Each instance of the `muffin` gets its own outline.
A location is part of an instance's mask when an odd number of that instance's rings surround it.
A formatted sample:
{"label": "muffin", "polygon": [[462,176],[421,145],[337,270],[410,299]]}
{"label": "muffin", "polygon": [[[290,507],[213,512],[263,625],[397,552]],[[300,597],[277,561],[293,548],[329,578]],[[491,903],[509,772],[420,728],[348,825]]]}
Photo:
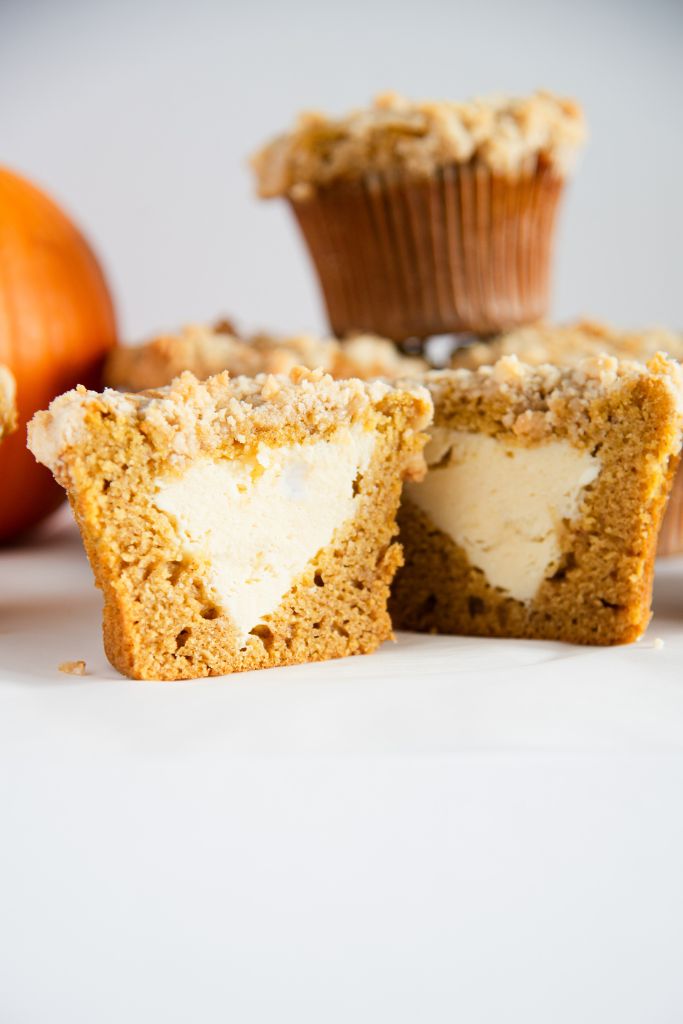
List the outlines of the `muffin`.
{"label": "muffin", "polygon": [[390,582],[401,561],[395,518],[403,481],[424,473],[422,428],[431,421],[432,403],[421,386],[398,390],[383,382],[336,381],[321,372],[297,368],[288,375],[231,378],[226,372],[202,382],[185,372],[168,388],[127,395],[108,390],[101,394],[79,388],[55,399],[48,410],[36,414],[29,427],[29,448],[67,490],[104,603],[103,635],[107,657],[119,671],[133,678],[186,679],[371,652],[392,633],[387,608]]}
{"label": "muffin", "polygon": [[650,620],[654,561],[659,527],[681,448],[683,421],[683,376],[679,364],[659,354],[645,365],[604,355],[581,361],[575,367],[527,366],[512,355],[477,370],[445,370],[422,377],[434,401],[434,420],[425,454],[429,471],[422,482],[407,482],[398,519],[405,561],[394,582],[390,611],[398,629],[490,637],[519,637],[604,646],[638,640]]}
{"label": "muffin", "polygon": [[371,335],[356,335],[343,341],[306,334],[283,337],[260,334],[247,338],[239,337],[230,323],[222,322],[214,326],[190,325],[173,334],[160,335],[141,345],[126,347],[121,346],[112,351],[105,367],[105,384],[120,390],[137,391],[167,385],[182,372],[191,371],[200,381],[226,370],[233,376],[254,376],[260,373],[287,373],[297,365],[312,369],[322,368],[336,379],[355,378],[367,380],[379,377],[389,379],[423,372],[428,366],[421,358],[402,355],[389,340]]}
{"label": "muffin", "polygon": [[[603,354],[645,363],[658,352],[663,352],[679,362],[683,361],[683,335],[663,328],[634,331],[621,331],[597,321],[582,320],[560,326],[539,322],[502,335],[489,342],[481,342],[455,351],[451,363],[454,368],[474,369],[495,363],[502,356],[515,355],[527,364],[535,366],[548,363],[563,367],[575,366],[584,358]],[[659,536],[658,555],[663,556],[683,553],[683,469],[676,474]]]}
{"label": "muffin", "polygon": [[539,91],[524,99],[497,97],[466,102],[412,102],[393,94],[380,95],[371,107],[334,120],[319,113],[301,114],[291,131],[275,139],[252,158],[261,197],[283,196],[289,200],[317,270],[332,330],[340,336],[351,331],[373,332],[398,341],[448,333],[492,333],[541,317],[548,309],[551,260],[556,214],[566,178],[585,135],[583,114],[576,102]]}

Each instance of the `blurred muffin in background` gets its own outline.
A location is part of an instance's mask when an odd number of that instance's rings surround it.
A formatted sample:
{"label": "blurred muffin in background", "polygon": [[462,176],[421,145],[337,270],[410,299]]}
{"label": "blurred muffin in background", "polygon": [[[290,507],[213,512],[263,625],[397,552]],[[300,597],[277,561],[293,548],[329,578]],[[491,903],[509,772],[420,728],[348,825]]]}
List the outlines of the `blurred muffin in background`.
{"label": "blurred muffin in background", "polygon": [[539,318],[547,312],[555,219],[565,180],[585,137],[584,117],[578,103],[539,91],[526,98],[495,97],[464,102],[412,102],[394,94],[380,95],[371,107],[336,119],[317,113],[301,114],[292,130],[269,143],[252,160],[261,197],[283,196],[289,200],[315,265],[334,334],[368,330],[397,341],[449,333],[488,334]]}
{"label": "blurred muffin in background", "polygon": [[176,333],[160,335],[139,346],[118,348],[111,353],[105,371],[105,381],[111,387],[130,392],[165,386],[185,370],[190,370],[200,381],[227,369],[232,376],[254,376],[260,373],[286,373],[295,366],[301,365],[309,369],[321,368],[337,379],[356,377],[362,379],[381,377],[389,379],[417,374],[428,368],[421,358],[403,356],[388,339],[359,334],[342,341],[303,334],[280,338],[266,334],[257,334],[248,338],[239,337],[230,322],[222,321],[214,326],[190,325]]}
{"label": "blurred muffin in background", "polygon": [[584,358],[604,354],[645,363],[660,350],[678,361],[683,361],[683,335],[664,328],[658,327],[637,331],[622,331],[598,321],[583,319],[568,324],[556,325],[541,321],[502,334],[488,341],[478,342],[458,349],[452,354],[451,367],[476,369],[480,366],[493,364],[504,355],[515,355],[522,361],[530,365],[548,363],[564,366],[576,365]]}

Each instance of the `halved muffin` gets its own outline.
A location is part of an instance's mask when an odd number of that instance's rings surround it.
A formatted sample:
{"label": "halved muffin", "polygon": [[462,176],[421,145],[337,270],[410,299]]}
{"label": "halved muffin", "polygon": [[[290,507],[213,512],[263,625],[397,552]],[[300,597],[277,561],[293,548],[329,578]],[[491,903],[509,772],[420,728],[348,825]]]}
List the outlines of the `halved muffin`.
{"label": "halved muffin", "polygon": [[429,469],[423,483],[407,484],[399,518],[405,562],[394,583],[391,608],[396,628],[462,634],[555,639],[585,644],[615,644],[636,640],[648,625],[657,535],[681,448],[683,376],[679,365],[658,355],[645,366],[605,357],[585,360],[575,368],[529,367],[508,356],[489,368],[435,372],[423,378],[434,400],[435,414],[425,455]]}
{"label": "halved muffin", "polygon": [[104,644],[110,662],[133,678],[182,679],[370,652],[392,634],[386,607],[390,582],[401,560],[395,518],[403,479],[422,473],[423,428],[431,417],[431,400],[423,388],[396,389],[380,382],[341,381],[299,368],[289,375],[231,379],[226,373],[202,383],[187,372],[167,388],[135,394],[70,391],[34,417],[29,429],[29,445],[38,460],[51,468],[68,493],[97,582],[104,594]]}

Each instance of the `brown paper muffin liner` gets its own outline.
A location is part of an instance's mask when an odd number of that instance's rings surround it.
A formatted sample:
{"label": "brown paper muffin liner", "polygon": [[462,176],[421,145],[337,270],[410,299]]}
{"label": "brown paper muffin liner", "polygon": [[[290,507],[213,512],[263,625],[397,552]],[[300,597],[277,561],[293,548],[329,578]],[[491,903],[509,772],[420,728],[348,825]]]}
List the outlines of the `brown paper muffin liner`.
{"label": "brown paper muffin liner", "polygon": [[541,165],[513,180],[495,175],[482,163],[446,166],[426,181],[417,180],[403,173],[369,174],[359,181],[336,183],[290,201],[317,271],[332,329],[338,336],[353,331],[369,331],[403,342],[406,338],[465,332],[487,334],[542,317],[548,310],[551,260],[556,214],[564,182],[552,169]]}
{"label": "brown paper muffin liner", "polygon": [[658,539],[657,553],[659,557],[679,554],[683,553],[683,462],[677,470]]}

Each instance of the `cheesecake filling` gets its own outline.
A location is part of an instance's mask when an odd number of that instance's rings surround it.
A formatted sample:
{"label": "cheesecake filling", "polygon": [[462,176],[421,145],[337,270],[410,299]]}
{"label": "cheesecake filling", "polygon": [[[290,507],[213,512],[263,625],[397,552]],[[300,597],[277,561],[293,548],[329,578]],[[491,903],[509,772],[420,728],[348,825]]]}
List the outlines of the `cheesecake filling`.
{"label": "cheesecake filling", "polygon": [[543,580],[552,574],[560,559],[562,523],[577,518],[585,489],[600,473],[600,459],[587,451],[581,451],[564,439],[554,439],[530,448],[488,435],[435,427],[425,453],[429,468],[424,482],[406,484],[407,496],[424,511],[437,528],[448,535],[465,553],[470,563],[484,573],[488,583],[524,603],[532,600]]}
{"label": "cheesecake filling", "polygon": [[250,460],[204,459],[194,464],[181,476],[157,482],[155,505],[172,518],[187,553],[207,559],[210,569],[210,582],[216,601],[235,624],[241,641],[270,613],[275,611],[288,591],[318,552],[331,543],[336,531],[356,515],[358,502],[355,484],[357,476],[368,470],[378,435],[360,426],[339,429],[330,439],[276,448],[262,446]]}

